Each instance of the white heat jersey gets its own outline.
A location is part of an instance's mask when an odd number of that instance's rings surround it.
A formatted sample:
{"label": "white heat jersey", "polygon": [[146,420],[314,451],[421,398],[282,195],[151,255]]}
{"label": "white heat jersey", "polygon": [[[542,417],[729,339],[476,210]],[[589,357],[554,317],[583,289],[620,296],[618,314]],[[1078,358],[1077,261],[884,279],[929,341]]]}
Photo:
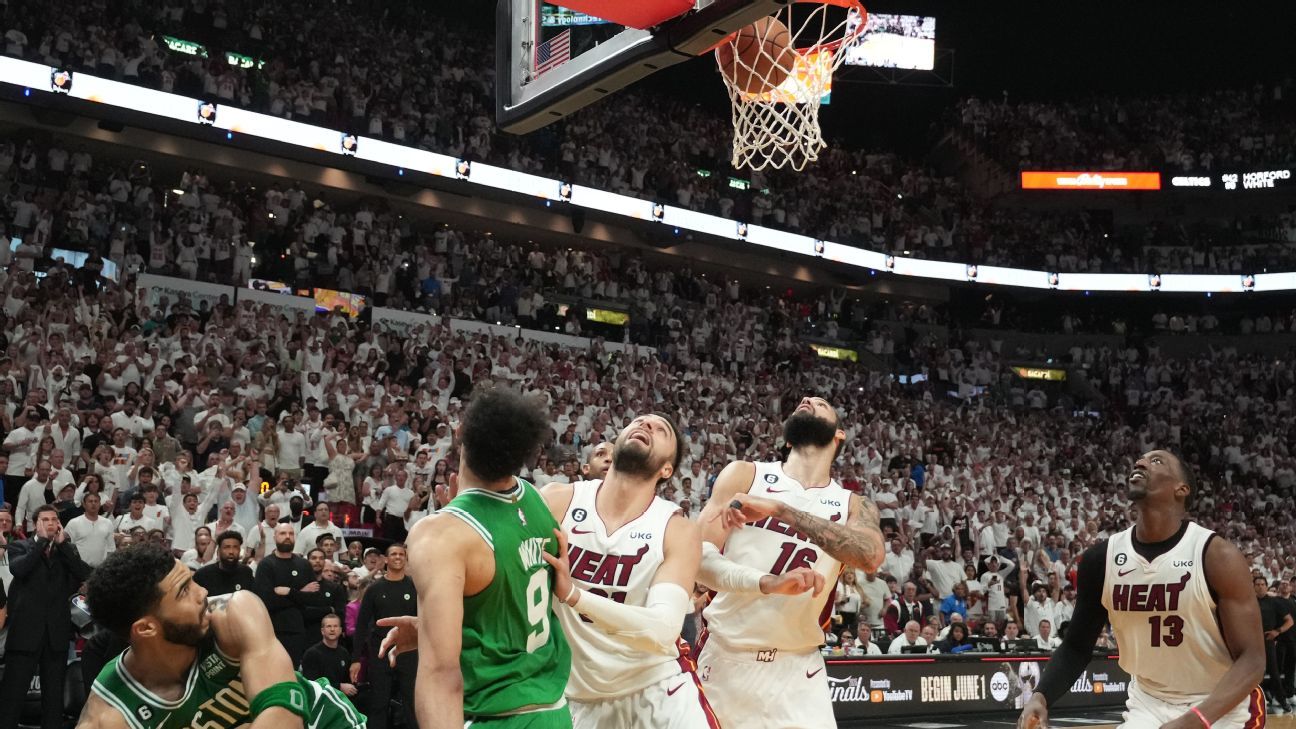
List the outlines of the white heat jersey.
{"label": "white heat jersey", "polygon": [[1207,584],[1204,566],[1205,549],[1213,532],[1195,523],[1190,523],[1178,544],[1149,563],[1133,549],[1133,526],[1109,538],[1101,604],[1106,608],[1119,648],[1119,665],[1134,678],[1142,690],[1156,698],[1177,703],[1207,696],[1218,684],[1233,662],[1219,627],[1216,604]]}
{"label": "white heat jersey", "polygon": [[[841,563],[788,525],[775,518],[767,518],[731,531],[722,551],[726,557],[740,564],[773,574],[781,574],[799,567],[810,567],[824,577],[826,587],[816,598],[811,591],[795,596],[722,592],[703,610],[709,638],[732,650],[759,650],[812,651],[824,643],[824,624],[830,619],[836,583],[842,568]],[[825,487],[806,488],[785,474],[780,463],[756,463],[754,479],[747,493],[781,501],[797,509],[831,521],[845,522],[848,517],[850,493],[835,480]]]}
{"label": "white heat jersey", "polygon": [[[627,605],[643,606],[664,557],[664,541],[668,523],[681,507],[656,496],[642,515],[609,534],[597,511],[596,498],[602,480],[575,482],[571,501],[560,525],[569,538],[569,559],[572,578],[583,589]],[[580,617],[577,611],[563,609],[556,611],[572,650],[572,669],[566,696],[577,701],[601,700],[628,695],[681,672],[680,653],[677,648],[666,654],[650,654],[626,646],[621,640],[602,631]]]}

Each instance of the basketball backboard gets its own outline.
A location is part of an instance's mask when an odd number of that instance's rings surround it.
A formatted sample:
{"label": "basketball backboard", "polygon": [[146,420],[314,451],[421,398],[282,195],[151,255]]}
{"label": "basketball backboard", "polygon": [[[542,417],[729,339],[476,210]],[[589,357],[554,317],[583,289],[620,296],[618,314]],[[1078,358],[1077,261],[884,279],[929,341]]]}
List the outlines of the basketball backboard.
{"label": "basketball backboard", "polygon": [[787,0],[567,0],[564,7],[539,0],[497,0],[497,122],[503,130],[519,134],[532,132],[662,69],[707,53],[730,34],[778,10]]}

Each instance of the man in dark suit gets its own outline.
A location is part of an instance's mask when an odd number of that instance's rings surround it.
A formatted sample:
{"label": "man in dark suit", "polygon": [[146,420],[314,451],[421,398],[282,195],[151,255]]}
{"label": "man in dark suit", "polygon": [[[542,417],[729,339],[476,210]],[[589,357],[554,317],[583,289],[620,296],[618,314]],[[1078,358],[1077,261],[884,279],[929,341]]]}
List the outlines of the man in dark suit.
{"label": "man in dark suit", "polygon": [[73,634],[67,604],[91,571],[64,532],[56,507],[41,504],[34,513],[35,536],[8,544],[9,565],[13,578],[9,592],[9,630],[4,678],[0,683],[0,729],[15,729],[32,677],[39,671],[42,689],[42,729],[59,729],[63,723],[63,692],[68,646]]}

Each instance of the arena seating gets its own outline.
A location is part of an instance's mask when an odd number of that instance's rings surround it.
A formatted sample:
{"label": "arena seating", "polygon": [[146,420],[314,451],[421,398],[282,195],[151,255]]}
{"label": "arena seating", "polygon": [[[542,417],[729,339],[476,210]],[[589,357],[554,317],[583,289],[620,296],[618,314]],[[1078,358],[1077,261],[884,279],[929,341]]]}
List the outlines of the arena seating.
{"label": "arena seating", "polygon": [[[407,452],[438,440],[437,425],[454,422],[458,397],[483,378],[512,381],[551,398],[558,427],[534,478],[547,481],[640,411],[663,409],[675,413],[691,439],[681,478],[670,493],[696,511],[705,503],[706,487],[728,459],[777,457],[778,423],[803,391],[821,393],[847,412],[849,438],[838,469],[840,479],[874,498],[889,492],[902,504],[916,491],[915,467],[922,464],[922,492],[940,510],[938,519],[901,518],[901,534],[918,545],[924,526],[936,523],[939,534],[996,500],[1019,539],[1034,534],[1018,517],[1025,501],[1038,502],[1040,535],[1056,532],[1072,554],[1125,519],[1121,484],[1134,454],[1158,444],[1180,451],[1204,474],[1206,496],[1197,517],[1250,549],[1256,568],[1272,578],[1289,574],[1290,523],[1277,517],[1278,500],[1293,484],[1292,371],[1284,359],[1219,350],[1184,359],[1160,355],[1156,341],[1126,339],[1124,348],[1076,346],[1067,355],[1097,389],[1090,400],[1025,384],[1005,369],[1011,354],[957,335],[902,337],[901,327],[961,324],[942,310],[899,301],[871,310],[896,319],[896,330],[876,326],[860,337],[880,362],[902,362],[930,378],[920,386],[899,385],[887,372],[813,359],[800,338],[822,336],[856,316],[838,293],[802,302],[676,270],[654,269],[627,253],[531,249],[478,232],[410,227],[371,204],[316,207],[303,190],[275,187],[255,194],[249,183],[215,182],[194,171],[175,182],[130,176],[120,161],[89,159],[73,145],[66,170],[50,169],[57,148],[13,143],[9,229],[21,229],[34,248],[64,243],[103,252],[122,267],[125,285],[69,288],[58,264],[37,281],[23,271],[49,261],[20,251],[4,282],[9,336],[11,412],[21,399],[56,413],[61,402],[78,400],[77,379],[94,375],[90,405],[74,404],[84,423],[121,405],[124,396],[141,398],[161,362],[185,369],[175,313],[141,307],[128,287],[133,273],[141,270],[242,284],[250,271],[215,253],[220,244],[252,236],[288,242],[291,255],[312,240],[325,251],[320,263],[281,262],[272,272],[292,271],[323,285],[351,285],[389,306],[537,327],[536,309],[517,305],[527,291],[548,301],[566,295],[619,302],[654,324],[631,329],[630,340],[658,347],[656,355],[610,364],[594,351],[554,349],[526,340],[485,340],[440,328],[421,330],[416,337],[373,341],[356,322],[340,315],[294,323],[273,309],[244,303],[237,312],[218,309],[200,321],[199,340],[223,349],[234,331],[261,345],[250,361],[233,348],[183,377],[201,390],[245,381],[274,364],[255,387],[240,387],[231,406],[276,417],[305,407],[300,371],[320,371],[324,388],[350,394],[335,403],[349,423],[366,423],[369,434],[393,422],[392,393],[403,392],[413,424]],[[150,231],[162,254],[128,250],[122,224]],[[310,344],[323,322],[346,333],[319,362]],[[1153,333],[1188,329],[1165,314],[1143,325]],[[383,379],[349,364],[372,356],[388,364]],[[176,410],[172,432],[192,449],[197,437]],[[398,270],[410,260],[418,275],[386,281],[377,272]],[[1278,310],[1265,327],[1289,330],[1290,318]],[[579,319],[546,319],[580,335]],[[85,326],[88,338],[51,339]],[[1000,328],[1015,326],[1012,311],[997,316]],[[921,577],[925,552],[920,547],[912,576]],[[347,261],[377,260],[349,271]],[[314,450],[320,433],[306,431]]]}
{"label": "arena seating", "polygon": [[[1024,211],[969,196],[958,180],[886,150],[852,148],[846,140],[834,140],[829,153],[807,173],[746,174],[747,191],[729,186],[729,120],[722,108],[704,108],[652,91],[631,91],[620,103],[596,105],[543,133],[524,138],[498,133],[493,123],[493,57],[480,30],[462,26],[417,3],[398,1],[318,7],[289,2],[247,13],[235,7],[175,4],[162,11],[112,5],[115,23],[103,23],[104,7],[58,1],[53,15],[49,6],[15,2],[4,53],[43,62],[455,155],[482,160],[787,230],[916,257],[1083,272],[1240,273],[1296,267],[1291,221],[1277,212],[1237,228],[1230,219],[1153,236],[1142,226],[1115,230],[1068,211]],[[1291,147],[1283,126],[1245,102],[1269,92],[1261,89],[1214,94],[1053,107],[1039,104],[992,104],[971,98],[961,105],[950,125],[1014,167],[1019,158],[1000,154],[1005,143],[1048,150],[1049,157],[1027,156],[1031,164],[1087,165],[1083,157],[1064,158],[1100,148],[1106,168],[1164,157],[1169,167],[1210,169],[1226,162],[1278,159]],[[204,45],[205,58],[167,49],[164,35]],[[1147,120],[1130,141],[1111,135],[1112,124],[1129,119]],[[265,62],[244,68],[225,62],[225,51]],[[1203,102],[1215,116],[1185,113]],[[1155,148],[1159,138],[1175,140],[1167,149]]]}

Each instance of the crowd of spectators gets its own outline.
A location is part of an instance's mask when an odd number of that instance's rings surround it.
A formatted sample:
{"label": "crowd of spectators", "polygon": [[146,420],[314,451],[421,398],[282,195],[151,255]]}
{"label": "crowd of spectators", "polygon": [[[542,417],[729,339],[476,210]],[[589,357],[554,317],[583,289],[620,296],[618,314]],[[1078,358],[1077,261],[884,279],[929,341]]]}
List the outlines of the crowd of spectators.
{"label": "crowd of spectators", "polygon": [[[340,540],[343,527],[374,525],[392,539],[439,505],[459,459],[452,434],[465,399],[483,382],[506,382],[548,399],[554,423],[552,440],[524,474],[538,483],[579,478],[581,465],[637,413],[662,410],[675,415],[688,440],[679,475],[662,493],[697,515],[719,470],[731,459],[778,459],[780,421],[803,392],[818,392],[843,409],[848,436],[835,476],[880,505],[893,551],[880,575],[843,577],[840,630],[824,637],[832,648],[868,651],[859,638],[873,636],[896,650],[923,640],[956,653],[991,631],[1051,645],[1066,622],[1076,558],[1087,546],[1129,523],[1123,483],[1133,456],[1156,446],[1178,451],[1203,475],[1196,517],[1240,545],[1266,581],[1288,580],[1296,569],[1292,527],[1282,511],[1296,481],[1291,419],[1296,393],[1291,357],[1247,356],[1223,348],[1181,360],[1162,356],[1153,342],[1121,348],[1077,345],[1069,356],[1098,393],[1089,397],[1027,385],[1005,368],[1005,354],[975,341],[874,331],[880,353],[902,354],[929,378],[917,386],[898,383],[886,372],[813,358],[800,340],[808,320],[825,333],[851,317],[843,291],[804,302],[650,262],[615,248],[596,254],[520,244],[442,227],[426,230],[400,214],[360,201],[333,208],[295,186],[256,191],[247,183],[216,184],[197,171],[186,174],[178,196],[138,167],[107,170],[108,188],[93,183],[102,161],[75,149],[64,168],[14,168],[7,225],[24,239],[2,277],[5,358],[0,379],[6,500],[13,506],[0,514],[6,541],[28,533],[40,508],[52,503],[88,565],[134,539],[162,540],[215,583],[264,591],[284,643],[302,651],[331,611],[353,618],[339,627],[354,641],[373,612],[362,613],[367,576],[382,573],[383,555]],[[423,307],[438,316],[405,332],[387,331],[337,311],[309,317],[247,300],[201,307],[132,290],[135,272],[152,267],[126,242],[142,230],[160,271],[225,281],[251,273],[234,242],[288,241],[282,261],[302,283],[349,282],[391,307]],[[628,302],[661,347],[614,353],[595,337],[586,350],[539,344],[527,332],[553,323],[549,300],[566,295]],[[517,323],[516,337],[469,334],[448,326],[450,316]],[[271,569],[287,541],[311,572],[278,585]],[[53,245],[87,248],[100,262],[76,270],[42,255]],[[104,253],[121,266],[121,284],[99,279]],[[556,321],[571,334],[584,334],[573,317]]]}
{"label": "crowd of spectators", "polygon": [[[487,33],[449,19],[433,7],[404,1],[314,6],[296,1],[254,8],[239,4],[176,0],[159,6],[133,2],[77,3],[57,0],[54,7],[14,3],[6,20],[6,54],[362,134],[661,201],[750,222],[898,254],[999,265],[1026,265],[1062,271],[1242,272],[1296,266],[1294,247],[1275,240],[1244,248],[1236,236],[1205,229],[1180,242],[1185,251],[1147,250],[1141,231],[1124,235],[1118,245],[1081,215],[1005,210],[970,197],[957,180],[887,150],[858,149],[838,139],[808,172],[733,173],[728,166],[731,126],[726,114],[653,91],[630,91],[526,138],[498,133],[493,121],[494,57]],[[1092,105],[1107,110],[1112,119],[1150,139],[1176,139],[1173,154],[1206,134],[1216,160],[1232,159],[1213,115],[1245,115],[1240,130],[1253,130],[1251,105],[1205,104],[1201,112],[1163,123],[1161,99]],[[1064,150],[1106,148],[1071,127],[1089,128],[1095,124],[1070,124],[1063,134],[1050,125],[1035,133],[1023,133],[1021,119],[1084,117],[1043,105],[998,105],[969,99],[961,108],[962,124],[978,135],[1041,148]],[[1285,149],[1281,129],[1264,127],[1232,145],[1250,154]],[[165,35],[204,44],[206,57],[169,49]],[[747,190],[731,187],[731,174],[747,180]],[[225,50],[255,61],[228,62]]]}
{"label": "crowd of spectators", "polygon": [[967,97],[951,113],[956,126],[1010,169],[1161,170],[1202,173],[1282,168],[1296,158],[1296,138],[1291,131],[1293,79],[1287,78],[1275,83],[1256,83],[1251,87],[1122,97],[1106,95],[1080,99],[1042,101]]}
{"label": "crowd of spectators", "polygon": [[[1296,569],[1296,530],[1285,516],[1296,482],[1296,377],[1292,353],[1276,358],[1220,348],[1179,360],[1133,338],[1123,347],[1075,344],[1065,360],[1092,385],[1092,395],[1025,384],[1004,366],[1010,354],[958,334],[906,336],[882,326],[859,332],[871,353],[912,363],[926,381],[905,385],[881,370],[813,358],[802,338],[830,338],[861,322],[841,290],[802,301],[619,250],[562,250],[424,223],[370,200],[336,201],[300,186],[214,179],[199,169],[162,181],[144,164],[102,158],[66,139],[0,142],[0,178],[6,180],[0,262],[4,354],[0,362],[1,542],[31,534],[41,507],[52,504],[88,566],[132,540],[164,541],[218,589],[258,589],[270,604],[281,639],[301,655],[317,630],[329,655],[351,640],[347,661],[374,648],[365,596],[376,579],[403,580],[384,554],[343,538],[342,529],[365,526],[392,540],[442,504],[459,455],[451,434],[474,387],[500,381],[547,399],[554,425],[551,440],[523,474],[539,484],[578,479],[594,451],[640,412],[668,411],[687,435],[682,467],[661,493],[697,516],[720,469],[732,459],[777,460],[780,423],[804,392],[820,394],[843,410],[847,441],[833,475],[880,506],[891,550],[879,575],[843,574],[828,648],[898,653],[907,644],[960,653],[981,637],[1032,638],[1043,651],[1054,646],[1073,609],[1076,560],[1088,546],[1130,523],[1124,483],[1134,457],[1156,446],[1176,451],[1201,475],[1194,517],[1242,547],[1259,578],[1288,589]],[[1245,271],[1286,262],[1295,227],[1289,213],[1273,223],[1281,234],[1256,249],[1211,244],[1202,229],[1154,227],[1132,239],[1078,216],[987,208],[970,200],[956,182],[890,153],[831,148],[811,175],[757,175],[743,195],[724,179],[727,125],[701,108],[631,93],[623,103],[598,105],[530,141],[497,136],[489,113],[493,79],[480,40],[402,2],[308,8],[296,2],[245,12],[235,3],[64,3],[39,8],[10,4],[5,52],[371,134],[784,228],[921,255],[1078,270]],[[1138,104],[1087,112],[968,101],[962,122],[994,149],[999,131],[1041,122],[1042,131],[1020,131],[1033,165],[1040,133],[1062,139],[1048,163],[1066,164],[1067,149],[1112,149],[1112,165],[1156,159],[1141,138],[1170,140],[1157,154],[1215,168],[1287,150],[1289,144],[1260,111],[1227,118],[1246,132],[1222,142],[1207,119],[1173,125]],[[153,299],[133,287],[141,271],[241,285],[256,276],[362,293],[376,304],[434,314],[430,322],[396,332],[338,312],[298,316],[266,304]],[[593,336],[585,349],[542,344],[528,334],[538,328],[597,335],[566,301],[610,301],[631,313],[623,354]],[[166,50],[159,33],[172,33],[267,60],[251,70]],[[1214,331],[1218,317],[1171,311],[1152,315],[1152,331]],[[1292,313],[1278,310],[1236,321],[1239,333],[1293,331]],[[451,317],[518,325],[516,337],[470,334],[451,327]],[[279,585],[267,564],[290,552],[306,562],[301,579]],[[925,323],[963,324],[946,313],[915,305],[904,315]],[[80,269],[50,259],[55,247],[89,252]],[[1100,317],[1056,324],[1063,333],[1101,325]],[[0,553],[0,585],[10,586],[7,558]],[[1119,125],[1128,140],[1096,136]],[[106,261],[116,265],[119,281],[104,280]],[[330,677],[355,689],[356,674]]]}

